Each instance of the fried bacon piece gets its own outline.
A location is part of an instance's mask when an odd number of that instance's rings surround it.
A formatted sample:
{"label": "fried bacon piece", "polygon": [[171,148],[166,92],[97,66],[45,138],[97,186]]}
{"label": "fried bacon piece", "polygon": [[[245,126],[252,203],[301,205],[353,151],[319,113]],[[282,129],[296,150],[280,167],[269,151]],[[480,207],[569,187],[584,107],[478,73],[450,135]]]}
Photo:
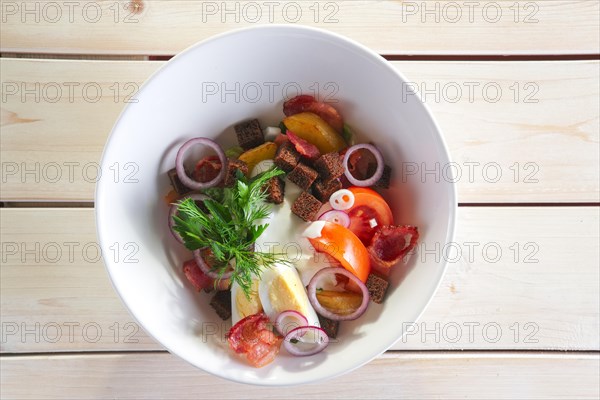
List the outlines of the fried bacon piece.
{"label": "fried bacon piece", "polygon": [[377,229],[368,248],[371,259],[377,263],[380,267],[388,269],[400,261],[410,251],[414,248],[417,242],[419,235],[417,227],[408,225],[385,225]]}
{"label": "fried bacon piece", "polygon": [[246,317],[233,326],[227,334],[227,338],[229,345],[235,352],[243,357],[253,366],[259,368],[272,362],[278,353],[283,339],[282,337],[275,334],[269,326],[269,318],[263,313],[258,313]]}
{"label": "fried bacon piece", "polygon": [[287,132],[287,136],[294,146],[300,155],[308,159],[309,160],[313,161],[320,157],[321,155],[317,147],[311,143],[295,135],[292,131],[288,130]]}
{"label": "fried bacon piece", "polygon": [[289,116],[303,112],[310,112],[316,114],[326,122],[340,134],[343,130],[343,119],[336,109],[327,103],[316,101],[314,97],[309,95],[299,95],[289,100],[284,103],[283,111],[286,116]]}

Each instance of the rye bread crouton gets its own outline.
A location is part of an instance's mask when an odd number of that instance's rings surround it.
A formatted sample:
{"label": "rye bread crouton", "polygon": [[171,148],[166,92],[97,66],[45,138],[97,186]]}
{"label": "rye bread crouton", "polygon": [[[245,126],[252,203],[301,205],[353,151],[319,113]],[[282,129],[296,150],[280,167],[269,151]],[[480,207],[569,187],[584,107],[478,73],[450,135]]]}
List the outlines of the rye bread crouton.
{"label": "rye bread crouton", "polygon": [[375,303],[380,304],[382,303],[389,284],[385,279],[375,274],[371,273],[368,276],[366,284],[371,300]]}
{"label": "rye bread crouton", "polygon": [[171,182],[171,184],[173,188],[177,193],[177,194],[181,196],[190,192],[192,190],[191,189],[185,186],[180,180],[178,176],[175,167],[167,172],[167,174]]}
{"label": "rye bread crouton", "polygon": [[267,194],[266,201],[270,203],[277,204],[281,204],[284,199],[285,181],[277,177],[272,177],[265,185],[265,189]]}
{"label": "rye bread crouton", "polygon": [[236,133],[238,142],[241,147],[246,150],[256,147],[264,143],[264,137],[263,132],[257,119],[246,121],[238,124],[233,127]]}
{"label": "rye bread crouton", "polygon": [[231,290],[225,291],[217,291],[210,301],[210,305],[216,312],[221,319],[226,320],[231,317]]}
{"label": "rye bread crouton", "polygon": [[318,314],[318,318],[320,326],[327,334],[329,338],[334,339],[336,338],[338,333],[339,327],[339,321],[335,321],[322,316]]}
{"label": "rye bread crouton", "polygon": [[248,165],[244,161],[237,159],[230,158],[227,162],[227,170],[225,174],[224,178],[222,182],[222,186],[227,187],[232,187],[237,180],[237,171],[239,171],[246,176],[248,173]]}
{"label": "rye bread crouton", "polygon": [[[390,166],[384,165],[383,173],[381,177],[373,186],[384,189],[388,189],[390,184],[391,178],[391,173],[392,171]],[[372,176],[375,172],[378,164],[369,164],[367,176]]]}
{"label": "rye bread crouton", "polygon": [[317,179],[313,185],[313,195],[322,202],[327,202],[333,193],[341,189],[342,189],[342,183],[339,179],[335,179],[325,182],[319,179]]}
{"label": "rye bread crouton", "polygon": [[317,178],[319,174],[314,169],[301,162],[299,162],[296,166],[287,176],[289,180],[297,185],[304,190],[308,190]]}
{"label": "rye bread crouton", "polygon": [[275,165],[280,168],[286,172],[290,172],[295,168],[298,163],[300,159],[300,155],[297,151],[292,143],[288,141],[279,146],[276,153],[274,160]]}
{"label": "rye bread crouton", "polygon": [[341,156],[336,152],[331,152],[323,155],[315,161],[314,165],[319,174],[321,179],[325,182],[338,178],[344,174],[343,160]]}
{"label": "rye bread crouton", "polygon": [[320,201],[310,194],[306,192],[302,192],[301,194],[292,205],[292,212],[305,221],[315,221],[318,212],[322,205]]}

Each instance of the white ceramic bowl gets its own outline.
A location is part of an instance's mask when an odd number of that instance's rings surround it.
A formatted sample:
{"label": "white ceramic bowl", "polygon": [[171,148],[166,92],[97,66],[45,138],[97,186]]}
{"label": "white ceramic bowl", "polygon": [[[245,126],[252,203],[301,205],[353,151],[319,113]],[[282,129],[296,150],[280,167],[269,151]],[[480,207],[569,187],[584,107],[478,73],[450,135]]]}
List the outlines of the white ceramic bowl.
{"label": "white ceramic bowl", "polygon": [[384,305],[370,304],[368,312],[356,321],[342,323],[339,337],[323,353],[303,358],[289,356],[282,350],[274,363],[260,369],[251,367],[232,356],[221,336],[229,327],[229,322],[223,323],[208,305],[209,295],[193,292],[181,270],[181,263],[191,255],[173,240],[167,228],[167,208],[163,198],[170,188],[166,172],[173,167],[177,149],[187,139],[199,136],[215,138],[224,146],[235,143],[232,125],[246,119],[257,118],[265,125],[277,124],[282,118],[282,100],[297,93],[318,94],[321,99],[337,100],[336,107],[364,141],[371,141],[378,145],[394,172],[392,187],[384,193],[392,208],[396,222],[417,225],[421,234],[420,244],[432,250],[437,242],[441,248],[452,240],[456,209],[455,186],[442,178],[438,183],[433,175],[408,174],[406,166],[443,166],[450,161],[440,131],[428,110],[415,95],[406,95],[405,78],[381,57],[353,41],[324,31],[298,26],[262,26],[227,33],[199,43],[175,57],[149,79],[136,96],[137,102],[128,105],[117,122],[104,150],[101,166],[103,173],[96,190],[96,217],[98,234],[106,266],[115,288],[131,313],[148,333],[171,352],[205,371],[234,381],[263,385],[284,385],[314,382],[343,374],[364,364],[383,352],[401,338],[407,323],[416,321],[432,297],[444,273],[444,257],[414,255],[406,266],[395,268]]}

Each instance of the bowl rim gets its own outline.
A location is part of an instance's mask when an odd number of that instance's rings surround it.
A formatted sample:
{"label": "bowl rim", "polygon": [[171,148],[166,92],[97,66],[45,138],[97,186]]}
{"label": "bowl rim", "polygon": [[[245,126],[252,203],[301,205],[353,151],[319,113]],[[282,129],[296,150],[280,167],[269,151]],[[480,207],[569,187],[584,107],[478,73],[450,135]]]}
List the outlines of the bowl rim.
{"label": "bowl rim", "polygon": [[[243,35],[248,32],[259,31],[273,31],[280,33],[287,30],[292,33],[319,35],[337,41],[342,44],[355,48],[375,61],[382,67],[391,72],[403,82],[408,82],[405,76],[388,61],[378,53],[355,40],[329,30],[303,25],[270,24],[246,27],[230,30],[217,34],[192,44],[172,57],[149,76],[140,87],[137,93],[143,93],[144,89],[165,69],[170,67],[180,59],[196,49],[231,36]],[[190,365],[212,375],[234,382],[258,386],[275,387],[295,386],[312,383],[318,383],[347,374],[365,365],[385,352],[407,333],[403,332],[391,343],[375,348],[373,354],[355,365],[342,371],[322,376],[316,379],[308,380],[298,380],[291,383],[281,383],[270,381],[257,381],[232,377],[219,370],[210,370],[193,362],[178,352],[174,351],[157,339],[155,335],[138,319],[121,293],[117,288],[111,266],[102,258],[105,269],[109,276],[112,287],[131,316],[144,330],[147,335],[171,353]],[[445,240],[447,244],[454,240],[456,227],[456,217],[458,209],[456,186],[454,179],[450,179],[447,186],[449,190],[449,217]],[[101,179],[96,184],[94,198],[94,210],[97,238],[102,254],[106,254],[104,244],[103,225],[101,217],[103,210],[98,201],[103,192]],[[452,162],[446,141],[442,132],[428,105],[424,101],[420,101],[427,117],[435,130],[438,138],[441,151],[448,161]],[[113,126],[104,146],[100,160],[100,170],[106,163],[107,151],[121,122],[129,108],[129,104],[125,104]],[[448,261],[445,260],[431,294],[424,306],[417,315],[414,322],[418,321],[431,302],[435,294],[438,290],[448,267]],[[421,100],[420,93],[415,93],[416,97]]]}

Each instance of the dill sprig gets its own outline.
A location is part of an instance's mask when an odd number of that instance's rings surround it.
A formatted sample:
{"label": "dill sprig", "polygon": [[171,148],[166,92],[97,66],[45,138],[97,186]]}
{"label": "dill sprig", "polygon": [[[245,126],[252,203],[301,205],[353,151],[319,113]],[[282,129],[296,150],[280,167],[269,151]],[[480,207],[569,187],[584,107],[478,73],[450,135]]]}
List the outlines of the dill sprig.
{"label": "dill sprig", "polygon": [[174,217],[174,228],[183,239],[187,249],[194,250],[208,247],[211,251],[215,262],[212,268],[221,276],[226,272],[230,261],[235,260],[232,281],[237,282],[247,296],[249,296],[253,278],[259,277],[263,267],[270,268],[276,263],[287,263],[287,259],[279,258],[280,254],[254,251],[254,243],[269,225],[260,221],[269,216],[270,207],[265,201],[267,195],[265,185],[270,179],[285,173],[277,168],[273,168],[259,175],[250,181],[242,173],[238,173],[236,184],[232,187],[219,190],[212,189],[210,193],[211,197],[203,202],[208,213],[200,209],[193,200],[188,198],[178,203],[178,211]]}

